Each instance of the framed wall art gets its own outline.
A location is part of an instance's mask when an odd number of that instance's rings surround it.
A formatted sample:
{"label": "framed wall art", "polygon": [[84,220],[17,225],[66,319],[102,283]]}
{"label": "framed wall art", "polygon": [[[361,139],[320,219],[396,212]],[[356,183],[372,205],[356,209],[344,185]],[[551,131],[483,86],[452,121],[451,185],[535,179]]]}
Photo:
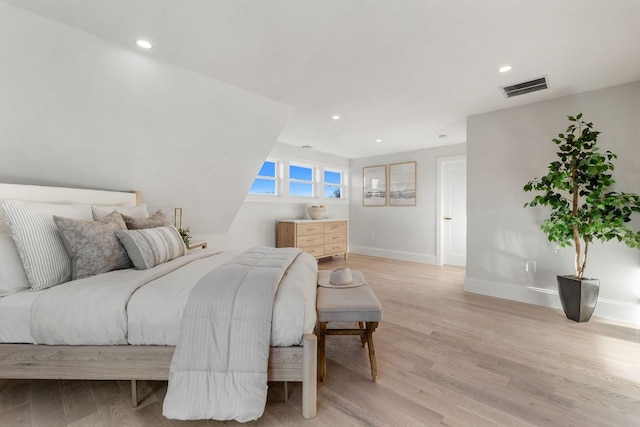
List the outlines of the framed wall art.
{"label": "framed wall art", "polygon": [[387,192],[386,175],[387,169],[386,165],[378,165],[380,166],[363,167],[363,206],[386,206],[387,202]]}
{"label": "framed wall art", "polygon": [[416,161],[412,162],[408,162],[389,165],[389,206],[416,206]]}

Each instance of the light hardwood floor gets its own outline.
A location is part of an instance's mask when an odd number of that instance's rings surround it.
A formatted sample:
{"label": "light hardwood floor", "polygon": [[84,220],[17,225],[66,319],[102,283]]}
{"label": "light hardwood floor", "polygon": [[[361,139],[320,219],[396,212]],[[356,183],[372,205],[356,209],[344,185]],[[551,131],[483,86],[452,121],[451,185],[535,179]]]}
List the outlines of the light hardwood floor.
{"label": "light hardwood floor", "polygon": [[[471,294],[463,293],[464,269],[452,267],[440,267],[354,255],[346,261],[339,259],[320,263],[321,270],[345,265],[362,271],[384,307],[384,318],[374,335],[379,374],[377,382],[371,382],[367,353],[356,336],[333,336],[327,338],[327,382],[318,384],[318,416],[310,421],[300,416],[300,385],[291,383],[288,403],[282,402],[283,390],[282,384],[272,384],[264,417],[248,425],[275,426],[501,426],[640,426],[640,332],[628,325],[597,318],[581,325],[567,320],[561,311]],[[178,422],[162,418],[161,405],[166,389],[166,382],[139,381],[141,404],[137,409],[131,408],[129,383],[117,381],[4,381],[0,386],[0,426],[205,426],[240,425],[234,422]]]}

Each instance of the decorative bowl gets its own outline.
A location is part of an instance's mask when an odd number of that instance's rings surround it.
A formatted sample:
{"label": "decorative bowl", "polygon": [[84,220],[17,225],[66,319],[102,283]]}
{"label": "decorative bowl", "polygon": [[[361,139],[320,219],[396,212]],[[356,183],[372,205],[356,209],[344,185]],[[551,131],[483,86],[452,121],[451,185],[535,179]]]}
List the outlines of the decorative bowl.
{"label": "decorative bowl", "polygon": [[314,220],[319,220],[324,218],[326,211],[325,207],[322,205],[318,206],[312,206],[307,209],[308,214],[311,219]]}

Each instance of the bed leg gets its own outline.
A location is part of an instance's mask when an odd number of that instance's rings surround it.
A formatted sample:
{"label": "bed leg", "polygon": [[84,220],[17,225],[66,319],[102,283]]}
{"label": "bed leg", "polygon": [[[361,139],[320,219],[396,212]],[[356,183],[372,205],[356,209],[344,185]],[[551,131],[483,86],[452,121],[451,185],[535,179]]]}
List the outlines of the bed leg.
{"label": "bed leg", "polygon": [[313,334],[304,335],[303,344],[303,367],[302,412],[303,417],[308,419],[315,417],[317,408],[317,337]]}
{"label": "bed leg", "polygon": [[133,408],[137,408],[138,404],[137,387],[137,381],[135,380],[131,380],[131,388],[132,402],[132,406]]}

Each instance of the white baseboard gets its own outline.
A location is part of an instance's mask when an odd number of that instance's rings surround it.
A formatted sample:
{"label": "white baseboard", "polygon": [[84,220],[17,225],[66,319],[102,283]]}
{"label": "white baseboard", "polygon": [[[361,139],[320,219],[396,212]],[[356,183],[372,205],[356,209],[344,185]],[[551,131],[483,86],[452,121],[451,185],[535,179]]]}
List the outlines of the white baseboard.
{"label": "white baseboard", "polygon": [[[557,291],[534,287],[491,282],[466,277],[464,285],[464,290],[468,292],[527,303],[559,309],[562,309]],[[607,299],[603,298],[599,298],[594,312],[594,316],[606,318],[633,324],[636,328],[640,328],[640,304],[636,304]]]}
{"label": "white baseboard", "polygon": [[357,246],[349,245],[349,251],[350,253],[366,255],[380,257],[413,262],[436,265],[436,259],[435,255],[430,255],[401,251],[391,250],[361,246]]}

